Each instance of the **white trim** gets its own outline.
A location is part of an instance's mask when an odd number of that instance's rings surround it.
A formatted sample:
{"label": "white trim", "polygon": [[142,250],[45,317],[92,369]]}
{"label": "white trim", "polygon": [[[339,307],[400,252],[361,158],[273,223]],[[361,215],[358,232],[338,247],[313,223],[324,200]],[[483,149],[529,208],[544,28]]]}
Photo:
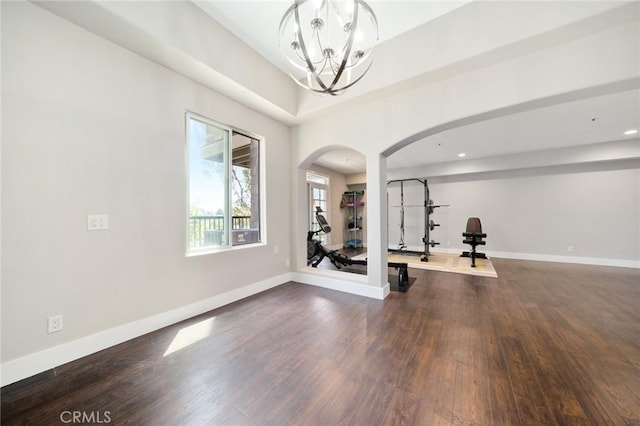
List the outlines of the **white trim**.
{"label": "white trim", "polygon": [[[266,231],[267,218],[266,207],[266,197],[262,194],[266,194],[266,160],[265,137],[226,124],[220,123],[196,112],[188,110],[185,113],[185,141],[184,158],[186,202],[186,212],[185,257],[197,256],[213,254],[230,250],[243,246],[258,246],[267,244]],[[233,219],[232,192],[232,184],[233,153],[234,133],[258,142],[258,170],[259,192],[259,214],[260,218],[259,233],[260,242],[244,245],[234,245],[232,239],[232,226],[226,226],[224,230],[228,244],[219,246],[212,246],[201,248],[190,248],[190,193],[191,189],[190,174],[191,169],[190,160],[190,120],[198,121],[208,126],[215,127],[228,133],[224,153],[228,156],[227,167],[225,174],[225,204],[226,208],[225,217],[231,225]]]}
{"label": "white trim", "polygon": [[190,252],[185,255],[186,258],[195,257],[226,251],[234,251],[239,250],[250,249],[260,247],[268,245],[263,242],[256,242],[258,243],[253,243],[231,246],[223,246],[209,247],[199,251]]}
{"label": "white trim", "polygon": [[[233,290],[186,306],[110,329],[57,346],[0,364],[1,387],[7,385],[126,341],[256,294],[285,283],[292,281],[380,300],[386,299],[390,292],[389,282],[383,288],[369,285],[365,275],[347,274],[337,271],[321,271],[308,267],[302,271],[287,273]],[[490,258],[499,258],[621,267],[640,269],[640,261],[632,260],[519,253],[486,251]],[[459,253],[461,249],[439,249],[438,252]]]}
{"label": "white trim", "polygon": [[502,258],[524,260],[529,260],[549,262],[554,262],[580,264],[602,266],[607,266],[631,268],[640,269],[640,260],[614,259],[606,258],[550,255],[542,254],[518,253],[484,251],[489,258]]}
{"label": "white trim", "polygon": [[256,294],[285,283],[292,281],[292,273],[286,273],[208,298],[179,308],[113,328],[16,359],[5,362],[0,365],[1,387],[10,384],[118,344],[223,306]]}
{"label": "white trim", "polygon": [[[311,170],[306,170],[306,175],[305,173],[306,181],[307,183],[312,184],[320,185],[328,188],[330,185],[330,177],[323,174],[322,173]],[[315,176],[322,179],[326,179],[324,183],[317,182],[316,180],[310,179],[310,176]]]}
{"label": "white trim", "polygon": [[[315,218],[315,210],[313,194],[313,189],[317,189],[325,191],[326,199],[324,200],[326,205],[324,213],[329,216],[331,209],[331,205],[330,201],[331,197],[330,190],[330,186],[311,181],[307,181],[308,215],[308,229],[312,229],[312,224]],[[326,243],[331,240],[329,234],[324,233],[319,241]],[[308,170],[307,173],[311,173]],[[320,237],[319,233],[317,236]]]}
{"label": "white trim", "polygon": [[338,271],[326,270],[319,270],[311,267],[307,267],[303,270],[292,273],[293,277],[292,280],[296,282],[348,293],[380,300],[382,300],[388,296],[390,292],[390,286],[388,282],[384,287],[373,286],[368,283],[368,278],[366,275],[350,274]]}
{"label": "white trim", "polygon": [[[231,234],[231,226],[227,226],[232,222],[231,190],[232,146],[233,129],[229,126],[215,121],[197,113],[186,110],[185,115],[185,164],[186,204],[185,209],[186,215],[185,224],[186,228],[185,235],[185,256],[205,254],[211,254],[232,247]],[[207,126],[211,126],[223,131],[227,134],[223,152],[227,170],[225,171],[224,182],[226,190],[224,199],[225,207],[225,221],[223,230],[227,244],[205,249],[194,248],[190,248],[190,225],[191,169],[190,159],[191,145],[191,127],[190,123],[192,120],[199,122]]]}
{"label": "white trim", "polygon": [[[589,257],[570,256],[529,253],[507,252],[480,250],[490,258],[501,258],[521,260],[528,260],[550,262],[569,263],[602,266],[622,267],[640,269],[640,260],[620,259]],[[429,252],[436,253],[458,254],[464,251],[469,251],[469,248],[439,248],[431,248]],[[424,247],[408,247],[409,250],[424,252]],[[397,248],[390,245],[389,249],[393,250]]]}

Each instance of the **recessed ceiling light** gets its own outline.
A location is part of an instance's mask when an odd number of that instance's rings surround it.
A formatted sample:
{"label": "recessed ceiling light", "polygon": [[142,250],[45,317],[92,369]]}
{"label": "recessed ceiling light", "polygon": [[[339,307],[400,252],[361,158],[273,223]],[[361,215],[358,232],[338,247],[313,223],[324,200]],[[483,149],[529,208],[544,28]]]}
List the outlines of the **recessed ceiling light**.
{"label": "recessed ceiling light", "polygon": [[459,157],[461,158],[466,156],[466,153],[459,153],[458,156]]}
{"label": "recessed ceiling light", "polygon": [[638,130],[636,129],[631,129],[626,131],[625,130],[624,135],[632,135],[638,133]]}

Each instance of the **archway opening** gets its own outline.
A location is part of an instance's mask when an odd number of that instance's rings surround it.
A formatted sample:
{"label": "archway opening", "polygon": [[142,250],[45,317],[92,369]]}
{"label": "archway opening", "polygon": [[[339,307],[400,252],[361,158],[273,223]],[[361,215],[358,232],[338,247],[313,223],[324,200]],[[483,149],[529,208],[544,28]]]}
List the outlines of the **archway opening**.
{"label": "archway opening", "polygon": [[[357,259],[366,251],[367,240],[366,233],[367,222],[366,205],[366,158],[364,154],[347,146],[334,145],[315,152],[299,165],[300,189],[299,195],[302,199],[298,213],[299,223],[305,227],[307,233],[306,266],[313,267],[320,271],[337,271],[363,275],[367,274],[367,266],[341,263],[342,258]],[[322,249],[313,249],[316,243],[322,244]],[[333,254],[328,256],[318,250],[325,250]]]}

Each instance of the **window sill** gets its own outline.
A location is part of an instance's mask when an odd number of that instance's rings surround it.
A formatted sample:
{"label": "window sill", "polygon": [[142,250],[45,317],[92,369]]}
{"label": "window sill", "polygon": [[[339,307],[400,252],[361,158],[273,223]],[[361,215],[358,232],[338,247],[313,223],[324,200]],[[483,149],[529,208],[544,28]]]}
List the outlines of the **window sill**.
{"label": "window sill", "polygon": [[208,248],[196,251],[188,252],[184,256],[188,258],[191,257],[196,257],[215,254],[241,250],[249,249],[266,246],[266,243],[262,242],[254,243],[232,246],[216,247]]}

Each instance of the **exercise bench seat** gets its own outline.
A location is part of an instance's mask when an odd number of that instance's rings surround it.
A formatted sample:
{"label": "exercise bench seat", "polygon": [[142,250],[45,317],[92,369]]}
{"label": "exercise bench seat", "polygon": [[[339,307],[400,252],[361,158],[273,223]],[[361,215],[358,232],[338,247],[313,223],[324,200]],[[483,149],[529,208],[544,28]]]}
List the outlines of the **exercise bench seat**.
{"label": "exercise bench seat", "polygon": [[466,231],[462,234],[465,238],[462,243],[471,245],[471,251],[462,253],[461,257],[471,257],[472,260],[471,267],[476,267],[475,260],[477,258],[486,258],[485,253],[476,253],[476,247],[480,245],[486,245],[486,241],[482,238],[486,238],[487,234],[482,232],[482,229],[480,219],[476,217],[471,217],[467,219]]}

